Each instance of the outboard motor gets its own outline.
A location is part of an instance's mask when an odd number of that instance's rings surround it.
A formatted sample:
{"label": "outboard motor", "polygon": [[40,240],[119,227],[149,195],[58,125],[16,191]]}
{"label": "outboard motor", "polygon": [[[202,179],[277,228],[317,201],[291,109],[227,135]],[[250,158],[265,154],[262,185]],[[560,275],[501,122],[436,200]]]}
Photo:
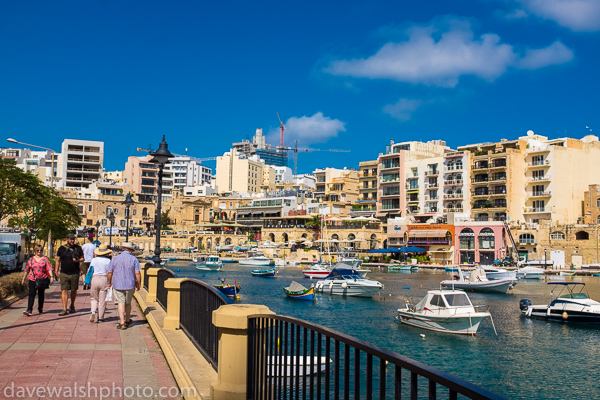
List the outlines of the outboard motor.
{"label": "outboard motor", "polygon": [[521,299],[519,305],[521,311],[524,311],[532,304],[530,300],[528,299]]}

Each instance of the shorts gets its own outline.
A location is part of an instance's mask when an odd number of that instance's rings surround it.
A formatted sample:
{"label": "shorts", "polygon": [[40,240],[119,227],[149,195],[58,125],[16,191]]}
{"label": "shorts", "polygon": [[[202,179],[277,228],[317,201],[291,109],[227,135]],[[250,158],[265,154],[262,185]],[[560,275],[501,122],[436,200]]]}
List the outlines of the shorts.
{"label": "shorts", "polygon": [[127,304],[131,304],[134,292],[135,292],[135,287],[134,289],[124,290],[118,290],[113,288],[113,297],[116,304],[120,304],[124,303]]}
{"label": "shorts", "polygon": [[79,274],[67,274],[60,272],[59,275],[60,282],[61,286],[61,290],[65,291],[66,290],[76,291],[78,290],[79,280]]}
{"label": "shorts", "polygon": [[80,269],[84,276],[84,278],[86,274],[87,275],[88,270],[91,263],[92,262],[84,262],[80,265]]}

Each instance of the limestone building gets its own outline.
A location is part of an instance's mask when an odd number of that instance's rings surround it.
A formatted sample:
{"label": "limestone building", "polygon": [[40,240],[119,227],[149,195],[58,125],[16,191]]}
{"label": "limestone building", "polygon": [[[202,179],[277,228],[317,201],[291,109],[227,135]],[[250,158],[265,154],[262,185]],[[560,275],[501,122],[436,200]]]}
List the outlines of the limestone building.
{"label": "limestone building", "polygon": [[238,153],[236,149],[231,149],[230,151],[217,158],[216,170],[216,186],[219,193],[231,192],[246,193],[260,193],[263,182],[263,171],[265,164],[256,156],[252,156],[248,157],[243,154]]}

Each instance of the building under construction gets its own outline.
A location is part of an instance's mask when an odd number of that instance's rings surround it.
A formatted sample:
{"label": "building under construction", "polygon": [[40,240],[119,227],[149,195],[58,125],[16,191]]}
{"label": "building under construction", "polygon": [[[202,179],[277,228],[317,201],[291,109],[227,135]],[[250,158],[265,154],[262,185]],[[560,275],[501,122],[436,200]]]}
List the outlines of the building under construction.
{"label": "building under construction", "polygon": [[265,161],[265,165],[284,166],[288,166],[288,160],[287,151],[279,151],[274,147],[267,143],[263,134],[262,129],[258,128],[252,140],[245,140],[231,145],[235,148],[238,154],[243,154],[249,157],[253,155],[256,155]]}

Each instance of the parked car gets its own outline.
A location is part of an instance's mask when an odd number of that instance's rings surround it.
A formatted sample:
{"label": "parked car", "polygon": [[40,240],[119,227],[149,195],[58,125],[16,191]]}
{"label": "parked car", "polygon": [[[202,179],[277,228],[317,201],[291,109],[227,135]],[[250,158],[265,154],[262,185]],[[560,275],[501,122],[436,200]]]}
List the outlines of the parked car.
{"label": "parked car", "polygon": [[188,235],[190,233],[186,230],[184,230],[183,233],[184,235]]}

